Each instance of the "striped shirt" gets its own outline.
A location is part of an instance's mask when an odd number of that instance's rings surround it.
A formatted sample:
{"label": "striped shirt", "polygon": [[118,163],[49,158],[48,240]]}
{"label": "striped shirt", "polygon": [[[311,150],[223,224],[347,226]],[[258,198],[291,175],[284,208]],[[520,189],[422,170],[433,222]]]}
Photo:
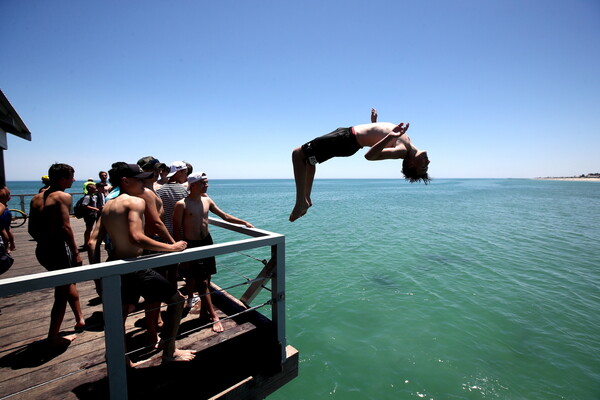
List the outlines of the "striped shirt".
{"label": "striped shirt", "polygon": [[164,212],[163,217],[163,221],[169,233],[173,236],[173,213],[176,202],[188,196],[187,189],[182,184],[176,183],[166,183],[159,188],[156,192],[163,202]]}

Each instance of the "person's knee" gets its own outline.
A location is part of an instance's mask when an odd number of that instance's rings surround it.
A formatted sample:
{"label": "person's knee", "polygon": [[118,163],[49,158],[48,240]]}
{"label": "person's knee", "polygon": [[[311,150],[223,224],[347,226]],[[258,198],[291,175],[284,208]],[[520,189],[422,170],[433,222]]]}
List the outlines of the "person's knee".
{"label": "person's knee", "polygon": [[302,161],[305,159],[305,155],[304,152],[301,147],[297,147],[299,148],[295,148],[292,152],[292,159],[295,161]]}
{"label": "person's knee", "polygon": [[199,280],[198,285],[202,290],[207,289],[210,287],[210,278],[204,278]]}
{"label": "person's knee", "polygon": [[69,284],[64,286],[60,286],[55,288],[54,295],[55,299],[57,299],[66,300],[69,296],[70,292],[70,288]]}
{"label": "person's knee", "polygon": [[183,300],[184,302],[185,298],[179,291],[177,291],[167,300],[167,304],[172,305],[176,305],[180,304],[183,305]]}

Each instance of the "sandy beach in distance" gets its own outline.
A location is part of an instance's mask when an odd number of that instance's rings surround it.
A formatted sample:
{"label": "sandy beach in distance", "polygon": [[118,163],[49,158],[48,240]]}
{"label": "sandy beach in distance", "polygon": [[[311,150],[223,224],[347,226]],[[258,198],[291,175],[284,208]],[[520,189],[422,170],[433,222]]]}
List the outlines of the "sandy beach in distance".
{"label": "sandy beach in distance", "polygon": [[576,177],[539,177],[533,179],[540,180],[548,180],[567,181],[577,181],[596,182],[600,182],[600,178],[596,178]]}

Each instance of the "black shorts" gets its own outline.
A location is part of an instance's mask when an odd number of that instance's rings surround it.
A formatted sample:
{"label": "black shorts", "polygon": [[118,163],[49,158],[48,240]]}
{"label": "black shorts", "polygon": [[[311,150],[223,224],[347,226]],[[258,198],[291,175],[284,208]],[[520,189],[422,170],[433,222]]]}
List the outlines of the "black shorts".
{"label": "black shorts", "polygon": [[[208,278],[212,275],[216,274],[216,260],[214,256],[206,258],[189,262],[189,270],[188,274],[198,280],[203,280]],[[200,240],[190,240],[184,239],[188,244],[187,249],[211,245],[214,243],[210,234],[210,232],[204,239]]]}
{"label": "black shorts", "polygon": [[89,212],[88,214],[84,215],[83,219],[84,219],[87,228],[88,227],[93,226],[97,219],[97,213],[95,212]]}
{"label": "black shorts", "polygon": [[167,279],[155,271],[149,269],[135,272],[121,276],[121,292],[123,304],[137,304],[141,295],[148,302],[163,302],[167,303],[176,293],[177,289],[172,286]]}
{"label": "black shorts", "polygon": [[324,162],[333,157],[346,157],[355,154],[361,147],[358,142],[352,128],[338,128],[330,133],[314,139],[301,146],[306,156],[306,162],[312,165]]}
{"label": "black shorts", "polygon": [[38,262],[49,271],[58,270],[77,266],[74,254],[73,254],[65,241],[53,241],[49,242],[45,241],[43,242],[38,242],[35,252]]}

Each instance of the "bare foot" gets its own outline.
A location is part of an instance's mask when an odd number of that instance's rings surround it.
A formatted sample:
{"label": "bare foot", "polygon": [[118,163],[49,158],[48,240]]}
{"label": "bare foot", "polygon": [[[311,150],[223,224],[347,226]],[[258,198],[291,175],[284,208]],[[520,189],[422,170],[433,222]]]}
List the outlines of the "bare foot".
{"label": "bare foot", "polygon": [[84,330],[86,325],[84,320],[77,323],[76,324],[74,328],[75,331],[82,331]]}
{"label": "bare foot", "polygon": [[73,334],[72,335],[60,336],[48,337],[47,340],[47,345],[51,348],[57,348],[69,346],[72,341],[76,339],[77,335]]}
{"label": "bare foot", "polygon": [[218,333],[223,332],[224,328],[217,315],[216,314],[213,318],[209,313],[202,313],[199,317],[200,322],[203,324],[212,324],[212,331]]}
{"label": "bare foot", "polygon": [[163,352],[163,354],[162,358],[163,362],[185,362],[193,360],[195,357],[196,350],[185,350],[175,349],[175,350],[172,356],[166,356]]}
{"label": "bare foot", "polygon": [[213,332],[219,333],[224,331],[224,328],[221,323],[219,319],[218,318],[215,320],[213,320],[213,323],[212,328]]}
{"label": "bare foot", "polygon": [[289,217],[289,222],[293,222],[299,218],[306,214],[307,211],[310,206],[308,203],[300,204],[297,203]]}

